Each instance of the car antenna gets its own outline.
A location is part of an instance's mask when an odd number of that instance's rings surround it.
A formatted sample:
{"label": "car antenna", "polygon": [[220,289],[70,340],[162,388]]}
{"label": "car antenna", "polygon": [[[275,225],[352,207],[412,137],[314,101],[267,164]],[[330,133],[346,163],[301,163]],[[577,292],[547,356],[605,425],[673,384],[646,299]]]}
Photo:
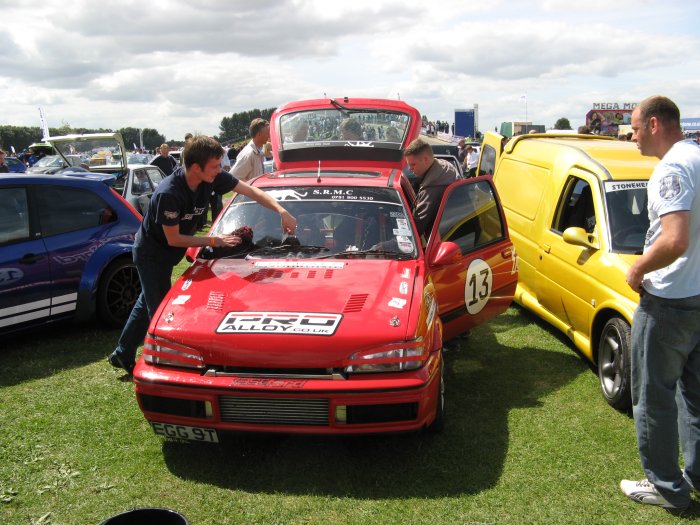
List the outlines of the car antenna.
{"label": "car antenna", "polygon": [[317,179],[317,183],[321,183],[321,161],[319,158],[318,164]]}

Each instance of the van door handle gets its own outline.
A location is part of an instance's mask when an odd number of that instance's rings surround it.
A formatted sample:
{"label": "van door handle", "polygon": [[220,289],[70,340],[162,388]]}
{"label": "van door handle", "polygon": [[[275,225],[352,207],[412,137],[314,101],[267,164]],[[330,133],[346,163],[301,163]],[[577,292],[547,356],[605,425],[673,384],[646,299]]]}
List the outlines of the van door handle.
{"label": "van door handle", "polygon": [[542,250],[546,253],[550,253],[551,247],[550,245],[544,244],[546,245],[542,245]]}

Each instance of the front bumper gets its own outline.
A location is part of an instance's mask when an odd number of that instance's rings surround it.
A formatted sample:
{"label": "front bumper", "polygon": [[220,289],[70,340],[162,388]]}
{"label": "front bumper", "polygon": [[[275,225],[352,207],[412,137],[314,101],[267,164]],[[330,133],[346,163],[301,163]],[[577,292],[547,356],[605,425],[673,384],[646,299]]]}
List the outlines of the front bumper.
{"label": "front bumper", "polygon": [[435,419],[440,387],[440,352],[434,352],[420,370],[388,374],[362,374],[344,380],[322,379],[304,379],[277,377],[210,377],[187,371],[152,367],[140,360],[134,372],[134,379],[139,405],[147,421],[212,429],[222,432],[271,432],[309,434],[361,434],[418,430],[430,424]]}

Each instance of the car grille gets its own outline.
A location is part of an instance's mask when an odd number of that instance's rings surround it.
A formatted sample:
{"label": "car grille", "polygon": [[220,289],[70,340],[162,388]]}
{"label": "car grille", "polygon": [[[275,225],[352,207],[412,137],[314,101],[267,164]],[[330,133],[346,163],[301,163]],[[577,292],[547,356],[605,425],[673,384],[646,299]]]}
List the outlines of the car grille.
{"label": "car grille", "polygon": [[325,426],[329,425],[328,416],[329,403],[328,399],[306,398],[292,399],[220,396],[219,403],[222,422],[263,424],[292,425]]}

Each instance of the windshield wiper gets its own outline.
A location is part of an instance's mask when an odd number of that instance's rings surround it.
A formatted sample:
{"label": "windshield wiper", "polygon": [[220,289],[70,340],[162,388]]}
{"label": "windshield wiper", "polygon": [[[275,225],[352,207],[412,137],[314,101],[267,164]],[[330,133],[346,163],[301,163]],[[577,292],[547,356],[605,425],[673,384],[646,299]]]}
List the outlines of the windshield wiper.
{"label": "windshield wiper", "polygon": [[329,251],[329,248],[324,246],[302,245],[289,245],[281,244],[283,245],[271,246],[263,246],[248,252],[248,254],[261,255],[278,255],[281,253],[290,253],[311,254]]}
{"label": "windshield wiper", "polygon": [[372,249],[368,249],[366,250],[348,250],[326,255],[318,258],[352,258],[370,255],[384,256],[385,257],[400,260],[408,260],[413,258],[412,254],[401,253],[392,250]]}

